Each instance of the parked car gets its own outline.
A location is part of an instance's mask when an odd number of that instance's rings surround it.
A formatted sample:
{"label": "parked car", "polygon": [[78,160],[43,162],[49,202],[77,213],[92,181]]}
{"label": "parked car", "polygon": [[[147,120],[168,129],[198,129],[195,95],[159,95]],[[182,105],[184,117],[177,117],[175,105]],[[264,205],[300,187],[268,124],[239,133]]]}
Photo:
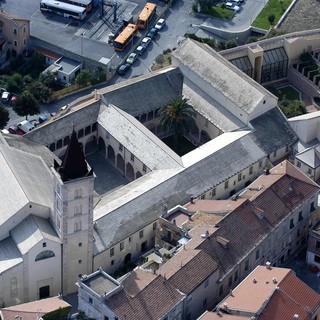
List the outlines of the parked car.
{"label": "parked car", "polygon": [[138,56],[136,53],[130,53],[130,54],[126,60],[126,63],[131,65],[137,60]]}
{"label": "parked car", "polygon": [[156,29],[161,30],[165,24],[166,24],[165,19],[161,18],[162,19],[159,19],[155,26]]}
{"label": "parked car", "polygon": [[17,98],[17,96],[13,95],[11,96],[10,105],[13,106]]}
{"label": "parked car", "polygon": [[48,120],[48,117],[46,115],[42,114],[40,114],[38,120],[40,124]]}
{"label": "parked car", "polygon": [[30,123],[35,127],[36,127],[41,123],[37,120],[35,119],[31,119],[33,120],[30,120]]}
{"label": "parked car", "polygon": [[6,91],[2,93],[1,100],[3,103],[9,103],[11,98],[11,94],[7,91]]}
{"label": "parked car", "polygon": [[240,7],[231,2],[226,2],[226,8],[227,8],[236,12],[239,12],[240,11]]}
{"label": "parked car", "polygon": [[145,37],[141,42],[141,44],[145,46],[146,47],[149,45],[152,40],[150,37]]}
{"label": "parked car", "polygon": [[142,45],[139,45],[136,49],[136,51],[135,51],[137,55],[141,56],[145,51],[146,50],[146,46]]}
{"label": "parked car", "polygon": [[159,29],[153,28],[148,32],[147,37],[151,37],[149,38],[154,39],[158,33]]}
{"label": "parked car", "polygon": [[25,133],[21,131],[17,126],[13,125],[8,128],[9,133],[13,134],[22,135]]}
{"label": "parked car", "polygon": [[119,68],[117,72],[118,72],[118,74],[122,76],[123,75],[128,72],[128,71],[131,67],[131,65],[127,63],[123,64],[119,67]]}
{"label": "parked car", "polygon": [[0,131],[4,134],[9,134],[10,133],[8,129],[3,129]]}
{"label": "parked car", "polygon": [[231,0],[229,1],[238,6],[240,6],[242,2],[241,0],[240,0]]}
{"label": "parked car", "polygon": [[17,124],[17,127],[25,133],[26,133],[34,129],[35,128],[34,124],[33,124],[27,120],[25,120],[21,121],[21,122]]}

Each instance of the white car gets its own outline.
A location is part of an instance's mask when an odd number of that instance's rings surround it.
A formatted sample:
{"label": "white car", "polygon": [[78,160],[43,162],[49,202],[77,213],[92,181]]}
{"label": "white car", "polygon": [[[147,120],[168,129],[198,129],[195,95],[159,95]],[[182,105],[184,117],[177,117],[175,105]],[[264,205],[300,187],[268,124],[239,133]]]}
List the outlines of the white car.
{"label": "white car", "polygon": [[154,28],[160,30],[162,29],[165,24],[166,24],[165,19],[161,18],[162,19],[159,19]]}
{"label": "white car", "polygon": [[146,37],[142,39],[144,40],[141,41],[141,45],[145,46],[146,47],[149,45],[152,40],[150,37]]}
{"label": "white car", "polygon": [[240,11],[240,7],[236,5],[235,5],[231,2],[226,2],[225,6],[227,6],[225,7],[236,12],[239,12]]}

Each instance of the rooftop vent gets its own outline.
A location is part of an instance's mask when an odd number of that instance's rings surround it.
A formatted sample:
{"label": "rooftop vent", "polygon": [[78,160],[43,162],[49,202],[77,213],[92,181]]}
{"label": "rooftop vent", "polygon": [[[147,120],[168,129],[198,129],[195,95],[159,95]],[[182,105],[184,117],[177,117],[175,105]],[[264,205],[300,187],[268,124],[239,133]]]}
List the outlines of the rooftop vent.
{"label": "rooftop vent", "polygon": [[203,234],[201,234],[201,238],[207,239],[209,237],[209,233],[207,229],[206,232]]}
{"label": "rooftop vent", "polygon": [[266,267],[267,269],[271,269],[271,262],[267,261],[266,263]]}
{"label": "rooftop vent", "polygon": [[192,195],[190,198],[190,203],[193,204],[194,204],[194,197]]}
{"label": "rooftop vent", "polygon": [[267,278],[265,281],[265,284],[268,284],[269,282],[269,280]]}
{"label": "rooftop vent", "polygon": [[277,283],[277,279],[274,277],[273,276],[272,280],[275,285]]}
{"label": "rooftop vent", "polygon": [[257,279],[255,278],[253,278],[253,283],[257,283]]}
{"label": "rooftop vent", "polygon": [[297,314],[294,314],[293,319],[295,320],[299,320],[300,318],[301,317]]}
{"label": "rooftop vent", "polygon": [[253,209],[253,211],[257,217],[261,220],[263,219],[264,215],[264,210],[263,210],[259,208],[254,206]]}
{"label": "rooftop vent", "polygon": [[227,311],[228,307],[228,304],[225,302],[223,305],[224,309],[226,309]]}

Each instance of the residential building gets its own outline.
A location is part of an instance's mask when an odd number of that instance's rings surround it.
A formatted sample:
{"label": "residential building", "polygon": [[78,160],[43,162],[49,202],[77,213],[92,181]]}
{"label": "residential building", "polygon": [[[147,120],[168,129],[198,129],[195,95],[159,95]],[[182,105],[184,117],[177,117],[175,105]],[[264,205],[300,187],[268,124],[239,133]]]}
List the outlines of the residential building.
{"label": "residential building", "polygon": [[9,13],[3,11],[2,7],[0,13],[0,33],[1,45],[0,56],[1,66],[7,60],[11,57],[15,57],[22,54],[26,52],[29,47],[30,43],[30,20],[25,19],[21,17],[15,16]]}
{"label": "residential building", "polygon": [[79,288],[78,293],[79,309],[85,312],[86,315],[97,320],[115,319],[138,320],[152,319],[171,320],[181,320],[185,295],[175,288],[164,278],[149,271],[137,268],[119,282],[111,277],[100,268],[99,270],[78,280],[78,284]]}
{"label": "residential building", "polygon": [[225,319],[229,320],[242,319],[254,319],[259,320],[264,319],[287,320],[298,319],[302,320],[313,319],[317,319],[320,314],[320,295],[314,291],[298,278],[291,269],[273,267],[268,264],[265,266],[257,266],[237,287],[232,290],[226,298],[219,303],[215,312],[208,312],[199,318],[199,320],[206,320]]}
{"label": "residential building", "polygon": [[317,223],[312,229],[309,233],[308,244],[307,250],[306,261],[309,266],[317,268],[320,270],[320,228],[319,230],[320,223]]}

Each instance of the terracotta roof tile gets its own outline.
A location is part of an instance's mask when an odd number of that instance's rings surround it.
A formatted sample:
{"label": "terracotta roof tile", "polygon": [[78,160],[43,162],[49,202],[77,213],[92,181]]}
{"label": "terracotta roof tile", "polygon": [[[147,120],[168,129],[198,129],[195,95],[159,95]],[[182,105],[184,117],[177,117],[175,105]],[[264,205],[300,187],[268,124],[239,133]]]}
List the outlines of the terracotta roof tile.
{"label": "terracotta roof tile", "polygon": [[160,274],[167,279],[168,279],[171,284],[182,292],[188,294],[191,292],[213,273],[218,267],[217,263],[207,254],[205,252],[198,250],[186,250],[182,249],[173,257],[162,266],[159,270]]}
{"label": "terracotta roof tile", "polygon": [[220,312],[221,313],[211,312],[208,311],[198,318],[198,320],[247,320],[250,318],[243,316],[233,315],[227,314]]}
{"label": "terracotta roof tile", "polygon": [[114,295],[105,302],[108,306],[119,318],[129,320],[155,320],[160,318],[166,314],[170,310],[180,301],[184,298],[183,294],[177,290],[167,281],[162,276],[157,276],[157,278],[150,282],[146,287],[133,297],[132,297],[124,290]]}
{"label": "terracotta roof tile", "polygon": [[261,315],[259,316],[259,320],[279,319],[284,320],[292,320],[295,314],[298,315],[300,320],[305,320],[309,319],[310,315],[317,311],[320,305],[320,295],[317,293],[298,278],[296,276],[292,270],[283,280],[279,282],[278,289],[275,291]]}

